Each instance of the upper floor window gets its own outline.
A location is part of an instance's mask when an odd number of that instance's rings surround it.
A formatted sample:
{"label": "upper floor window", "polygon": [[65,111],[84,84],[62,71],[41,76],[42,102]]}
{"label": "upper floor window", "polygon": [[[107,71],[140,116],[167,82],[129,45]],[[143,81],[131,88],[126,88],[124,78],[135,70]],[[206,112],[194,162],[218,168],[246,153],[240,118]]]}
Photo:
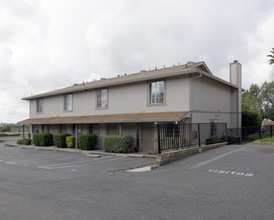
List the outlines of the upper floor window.
{"label": "upper floor window", "polygon": [[108,102],[107,89],[100,89],[102,90],[97,90],[97,108],[107,108]]}
{"label": "upper floor window", "polygon": [[36,101],[36,105],[37,113],[42,113],[43,111],[43,99],[37,99]]}
{"label": "upper floor window", "polygon": [[67,111],[72,111],[72,94],[67,94],[69,95],[64,95],[64,110]]}
{"label": "upper floor window", "polygon": [[150,104],[159,104],[164,103],[165,85],[164,81],[156,81],[158,82],[154,82],[150,83]]}

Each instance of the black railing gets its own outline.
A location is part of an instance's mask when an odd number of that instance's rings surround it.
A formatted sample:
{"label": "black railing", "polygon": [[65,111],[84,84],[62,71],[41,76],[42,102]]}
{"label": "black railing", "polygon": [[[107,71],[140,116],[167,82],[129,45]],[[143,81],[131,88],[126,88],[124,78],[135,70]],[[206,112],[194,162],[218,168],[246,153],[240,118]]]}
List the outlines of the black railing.
{"label": "black railing", "polygon": [[158,136],[157,138],[158,152],[160,155],[161,151],[172,149],[185,148],[193,146],[201,146],[202,144],[206,144],[207,140],[212,137],[220,139],[222,138],[226,140],[227,132],[227,127],[226,123],[205,123],[179,124],[168,123],[164,124],[157,124],[157,130]]}
{"label": "black railing", "polygon": [[259,139],[269,137],[273,137],[274,127],[274,125],[266,125],[262,126],[258,126],[248,127],[238,128],[228,129],[228,136],[233,136],[237,138],[237,143],[239,144],[248,142]]}
{"label": "black railing", "polygon": [[158,152],[159,154],[163,151],[171,149],[178,149],[190,147],[195,146],[200,146],[206,144],[223,141],[227,141],[231,144],[240,144],[252,141],[257,139],[269,137],[273,137],[274,125],[268,125],[262,126],[237,128],[227,129],[227,123],[203,123],[183,124],[167,123],[165,124],[157,124],[157,131],[158,135],[157,140]]}

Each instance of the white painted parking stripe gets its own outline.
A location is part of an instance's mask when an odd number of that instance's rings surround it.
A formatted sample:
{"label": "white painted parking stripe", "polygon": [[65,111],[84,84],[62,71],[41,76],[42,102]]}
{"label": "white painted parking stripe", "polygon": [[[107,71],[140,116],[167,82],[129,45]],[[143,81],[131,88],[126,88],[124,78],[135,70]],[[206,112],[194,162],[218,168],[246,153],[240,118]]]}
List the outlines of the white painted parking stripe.
{"label": "white painted parking stripe", "polygon": [[[118,160],[125,159],[124,157],[115,157],[114,159],[113,156],[109,156],[109,157],[100,158],[96,158],[92,160],[87,160],[76,162],[60,164],[55,164],[42,166],[38,166],[38,168],[47,169],[51,170],[52,169],[57,169],[73,167],[73,166],[81,164],[87,162],[87,161],[93,164],[95,164],[92,162],[98,163],[102,163],[112,161]],[[106,160],[102,160],[106,158],[111,158],[113,159]],[[98,161],[99,160],[101,161]]]}
{"label": "white painted parking stripe", "polygon": [[245,147],[241,147],[243,148],[237,149],[235,150],[221,155],[211,159],[198,164],[190,168],[191,169],[192,169],[205,165],[214,161],[220,159],[229,155],[243,150],[247,148]]}
{"label": "white painted parking stripe", "polygon": [[9,161],[5,163],[9,164],[21,164],[32,163],[45,161],[50,160],[56,159],[61,160],[66,159],[79,157],[84,155],[80,154],[78,155],[76,155],[64,157],[57,158],[59,157],[52,158],[48,158],[37,160],[38,159],[32,160],[25,160]]}
{"label": "white painted parking stripe", "polygon": [[[75,165],[87,162],[87,161],[91,161],[89,160],[85,160],[81,161],[68,163],[58,164],[53,164],[41,166],[38,166],[38,168],[51,169],[59,168],[70,167],[74,165]],[[95,158],[98,159],[100,158]]]}
{"label": "white painted parking stripe", "polygon": [[65,168],[80,164],[85,163],[89,161],[89,162],[93,162],[99,160],[105,161],[109,161],[110,160],[105,160],[103,159],[113,158],[113,156],[107,156],[109,157],[98,158],[90,159],[76,162],[66,163],[53,164],[41,166],[37,166],[39,167],[37,168],[50,169]]}

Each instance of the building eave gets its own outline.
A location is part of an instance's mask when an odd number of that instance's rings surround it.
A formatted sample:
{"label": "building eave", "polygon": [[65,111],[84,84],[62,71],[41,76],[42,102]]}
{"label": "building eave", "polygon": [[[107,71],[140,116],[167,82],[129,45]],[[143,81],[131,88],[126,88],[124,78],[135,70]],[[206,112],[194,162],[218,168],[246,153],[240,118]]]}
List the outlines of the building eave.
{"label": "building eave", "polygon": [[173,122],[181,120],[188,112],[179,111],[181,112],[168,112],[146,113],[121,114],[98,115],[71,116],[69,117],[58,117],[36,118],[31,118],[18,122],[18,124],[34,125],[35,124],[77,124],[100,123],[127,123],[150,122]]}

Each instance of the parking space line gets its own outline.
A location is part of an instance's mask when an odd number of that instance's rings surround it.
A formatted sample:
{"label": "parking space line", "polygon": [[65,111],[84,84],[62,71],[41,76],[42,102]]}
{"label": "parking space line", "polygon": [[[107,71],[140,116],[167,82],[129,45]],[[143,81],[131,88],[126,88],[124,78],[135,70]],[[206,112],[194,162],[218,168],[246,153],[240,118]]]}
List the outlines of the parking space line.
{"label": "parking space line", "polygon": [[110,156],[106,157],[100,158],[89,159],[81,161],[76,162],[64,163],[53,164],[47,165],[38,166],[38,168],[49,169],[64,168],[69,167],[80,164],[85,163],[88,161],[92,162],[94,161],[101,160],[99,159],[103,160],[108,158],[112,158],[114,156]]}
{"label": "parking space line", "polygon": [[243,150],[247,148],[246,147],[242,147],[242,148],[234,150],[235,151],[231,151],[227,153],[223,154],[211,159],[198,164],[188,169],[193,169],[207,164],[219,159],[220,159],[229,155]]}
{"label": "parking space line", "polygon": [[[97,158],[91,160],[87,160],[76,162],[67,163],[59,164],[43,165],[45,166],[38,166],[38,168],[47,169],[51,170],[52,169],[58,169],[72,167],[76,165],[82,164],[88,162],[90,162],[94,164],[93,162],[100,163],[102,163],[112,161],[124,159],[124,157],[115,157],[114,159],[113,156],[107,156],[109,157]],[[106,158],[112,158],[112,159],[105,160],[103,159],[108,159]]]}
{"label": "parking space line", "polygon": [[79,157],[84,155],[80,154],[78,155],[76,155],[63,157],[57,158],[59,157],[55,158],[48,158],[37,160],[38,159],[32,160],[25,160],[9,161],[5,163],[9,164],[17,164],[32,163],[39,162],[55,159],[61,160],[66,159]]}

